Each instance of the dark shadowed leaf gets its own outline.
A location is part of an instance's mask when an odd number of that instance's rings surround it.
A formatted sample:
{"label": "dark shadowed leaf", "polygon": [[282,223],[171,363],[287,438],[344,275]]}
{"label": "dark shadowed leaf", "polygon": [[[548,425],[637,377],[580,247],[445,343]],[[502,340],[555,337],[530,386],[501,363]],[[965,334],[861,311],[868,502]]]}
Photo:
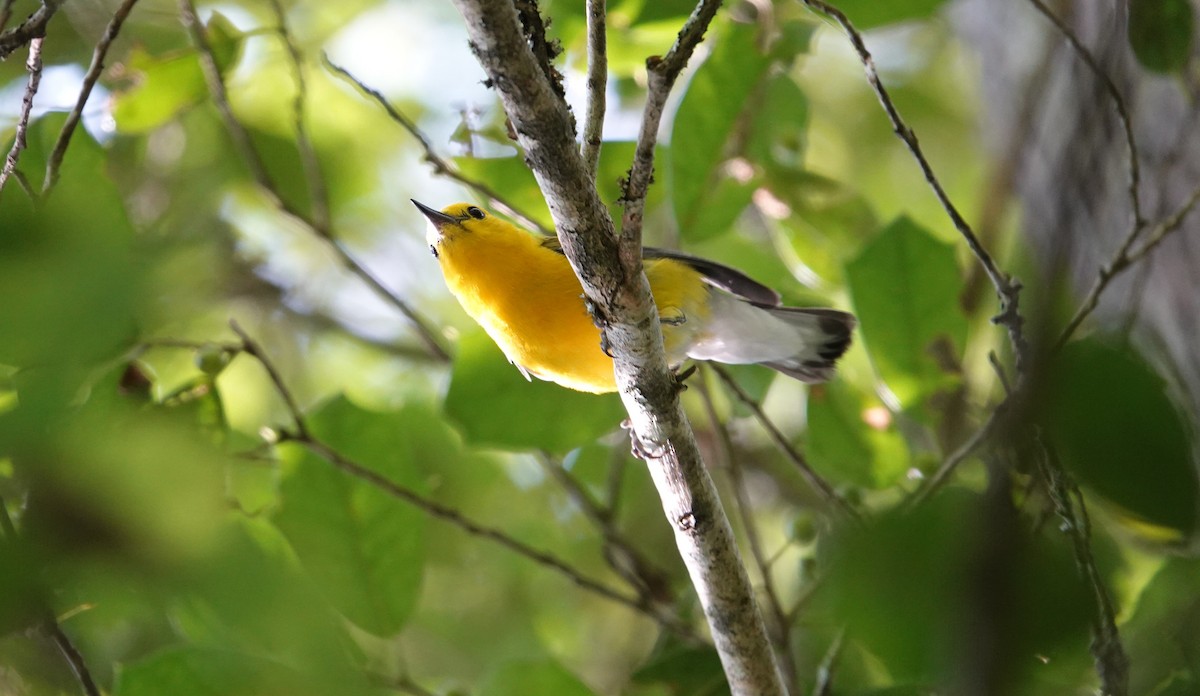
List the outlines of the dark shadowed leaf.
{"label": "dark shadowed leaf", "polygon": [[1062,458],[1081,483],[1103,496],[1134,522],[1150,526],[1142,530],[1175,542],[1194,531],[1200,495],[1189,429],[1168,396],[1164,382],[1134,351],[1094,340],[1083,340],[1067,345],[1051,370],[1042,402],[1047,429]]}
{"label": "dark shadowed leaf", "polygon": [[1186,66],[1191,54],[1194,22],[1194,9],[1190,0],[1132,0],[1129,5],[1129,42],[1138,60],[1146,69],[1161,73],[1180,73]]}
{"label": "dark shadowed leaf", "polygon": [[444,405],[447,415],[459,424],[467,440],[477,445],[517,450],[542,449],[554,452],[564,452],[587,443],[604,434],[613,431],[624,417],[624,409],[614,394],[596,395],[577,392],[535,378],[528,382],[507,360],[487,335],[481,331],[466,335],[460,342],[455,357],[450,387]]}

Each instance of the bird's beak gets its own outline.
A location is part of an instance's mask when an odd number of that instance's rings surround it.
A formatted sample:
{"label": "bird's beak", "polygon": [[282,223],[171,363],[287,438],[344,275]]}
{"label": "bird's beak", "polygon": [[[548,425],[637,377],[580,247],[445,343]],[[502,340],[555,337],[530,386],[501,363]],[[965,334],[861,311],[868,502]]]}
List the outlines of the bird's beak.
{"label": "bird's beak", "polygon": [[458,224],[458,220],[437,210],[429,207],[413,199],[410,199],[415,206],[421,211],[434,226],[440,230],[443,226],[448,225]]}

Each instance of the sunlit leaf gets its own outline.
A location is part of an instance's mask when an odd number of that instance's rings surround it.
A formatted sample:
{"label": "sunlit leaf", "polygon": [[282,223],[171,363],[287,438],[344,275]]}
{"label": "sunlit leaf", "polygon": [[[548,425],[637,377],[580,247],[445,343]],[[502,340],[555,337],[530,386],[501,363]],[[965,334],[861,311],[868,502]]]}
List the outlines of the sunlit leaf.
{"label": "sunlit leaf", "polygon": [[478,445],[518,450],[539,449],[562,452],[587,443],[606,433],[613,431],[624,417],[623,407],[615,394],[596,395],[577,392],[537,379],[527,381],[482,331],[466,335],[460,342],[455,357],[450,387],[444,406],[447,415],[460,425],[468,441]]}
{"label": "sunlit leaf", "polygon": [[[280,489],[282,505],[275,518],[306,568],[329,598],[348,618],[367,631],[383,636],[398,632],[414,608],[423,576],[424,552],[422,537],[426,514],[365,482],[338,471],[333,465],[307,450],[300,450],[295,467],[284,477]],[[420,469],[413,460],[415,442],[429,437],[427,420],[419,412],[377,413],[364,410],[339,396],[311,415],[310,426],[317,437],[347,458],[410,490],[424,490]]]}
{"label": "sunlit leaf", "polygon": [[1191,55],[1193,37],[1194,9],[1190,0],[1133,0],[1129,5],[1129,41],[1135,55],[1142,66],[1149,70],[1160,73],[1181,73],[1186,66]]}
{"label": "sunlit leaf", "polygon": [[[136,45],[122,64],[123,76],[132,81],[132,86],[114,94],[112,110],[117,129],[125,134],[139,134],[155,129],[173,118],[182,111],[207,99],[209,94],[201,66],[199,55],[194,49],[155,57]],[[236,63],[244,37],[222,14],[214,12],[207,27],[208,39],[219,69],[225,74]]]}
{"label": "sunlit leaf", "polygon": [[[519,208],[521,213],[540,223],[548,230],[553,230],[553,222],[535,179],[521,156],[510,157],[455,157],[455,164],[470,178],[480,180],[495,190],[502,191],[506,199]],[[440,209],[453,201],[446,201],[444,205],[432,206]],[[486,201],[474,201],[486,205]]]}
{"label": "sunlit leaf", "polygon": [[1136,669],[1131,672],[1131,693],[1192,694],[1200,683],[1200,635],[1193,628],[1200,623],[1200,597],[1195,592],[1196,578],[1200,576],[1200,562],[1193,558],[1168,558],[1139,596],[1134,613],[1122,627],[1122,640]]}
{"label": "sunlit leaf", "polygon": [[881,488],[895,484],[905,474],[909,459],[908,450],[889,413],[878,399],[860,394],[844,381],[836,380],[828,384],[808,391],[806,452],[813,467],[833,481],[844,481],[867,488]]}
{"label": "sunlit leaf", "polygon": [[879,374],[904,407],[913,405],[926,395],[945,385],[951,376],[940,353],[949,352],[952,358],[959,356],[964,347],[968,325],[958,303],[962,282],[952,246],[938,240],[908,218],[899,218],[869,244],[846,267],[847,278],[862,335]]}
{"label": "sunlit leaf", "polygon": [[671,197],[680,234],[684,239],[695,241],[720,233],[730,225],[749,201],[754,188],[751,182],[754,173],[750,166],[726,165],[730,154],[727,148],[746,112],[751,95],[766,76],[772,61],[761,46],[757,25],[730,23],[715,44],[711,55],[692,76],[673,122],[668,168]]}
{"label": "sunlit leaf", "polygon": [[1049,434],[1064,460],[1079,481],[1116,505],[1122,514],[1140,522],[1173,531],[1176,541],[1193,532],[1200,507],[1200,489],[1187,425],[1168,396],[1164,382],[1135,352],[1095,340],[1083,340],[1067,345],[1049,373],[1045,392],[1040,400]]}

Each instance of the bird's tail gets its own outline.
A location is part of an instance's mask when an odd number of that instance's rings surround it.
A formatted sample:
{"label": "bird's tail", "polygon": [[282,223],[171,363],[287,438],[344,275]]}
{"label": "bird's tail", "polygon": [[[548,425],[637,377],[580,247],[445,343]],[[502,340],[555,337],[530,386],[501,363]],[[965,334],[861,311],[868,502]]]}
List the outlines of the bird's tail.
{"label": "bird's tail", "polygon": [[752,303],[722,292],[713,291],[711,297],[711,315],[706,329],[696,336],[687,350],[687,355],[698,360],[710,360],[731,364],[761,364],[805,382],[824,382],[833,376],[835,363],[848,349],[856,322],[854,315],[834,309],[774,307]]}
{"label": "bird's tail", "polygon": [[833,309],[777,307],[764,309],[774,317],[796,328],[798,333],[805,338],[800,349],[796,354],[781,360],[761,361],[762,364],[804,382],[824,382],[832,378],[836,362],[850,346],[852,332],[857,322],[852,314]]}

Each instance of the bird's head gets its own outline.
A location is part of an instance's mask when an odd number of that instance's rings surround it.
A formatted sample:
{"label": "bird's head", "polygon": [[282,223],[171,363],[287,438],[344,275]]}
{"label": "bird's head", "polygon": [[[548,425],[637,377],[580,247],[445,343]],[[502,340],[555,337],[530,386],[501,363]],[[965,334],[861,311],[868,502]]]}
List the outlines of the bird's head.
{"label": "bird's head", "polygon": [[506,227],[505,223],[481,208],[469,203],[457,203],[450,205],[439,211],[414,200],[412,201],[431,223],[431,227],[427,234],[427,240],[436,258],[442,245],[452,243],[466,235],[482,236],[494,233],[502,233]]}

